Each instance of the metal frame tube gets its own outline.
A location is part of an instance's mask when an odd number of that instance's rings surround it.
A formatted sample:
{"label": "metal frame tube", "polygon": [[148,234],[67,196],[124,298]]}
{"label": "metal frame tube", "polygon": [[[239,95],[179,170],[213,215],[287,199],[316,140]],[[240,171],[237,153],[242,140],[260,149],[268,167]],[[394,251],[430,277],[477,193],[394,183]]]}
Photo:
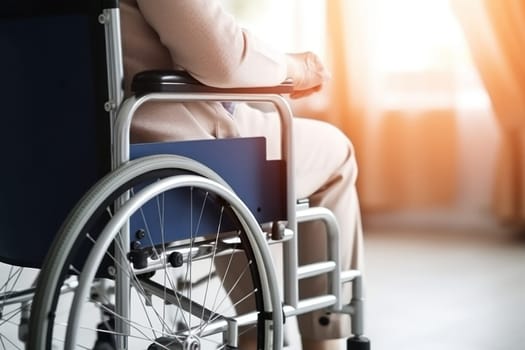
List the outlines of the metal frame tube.
{"label": "metal frame tube", "polygon": [[247,102],[264,102],[273,104],[281,119],[281,145],[282,159],[286,161],[287,185],[287,228],[295,233],[289,241],[283,243],[284,259],[283,269],[284,279],[284,302],[295,307],[299,301],[297,270],[298,266],[298,257],[296,206],[294,145],[293,138],[293,114],[287,101],[281,96],[276,94],[214,93],[152,93],[137,97],[133,96],[127,99],[122,103],[115,121],[114,150],[114,166],[118,166],[130,159],[130,129],[133,116],[139,107],[147,102],[181,102],[224,101]]}
{"label": "metal frame tube", "polygon": [[352,333],[356,336],[360,336],[364,334],[364,304],[363,281],[363,277],[360,275],[355,278],[352,283],[352,299],[350,305],[352,308],[351,321],[352,319],[351,325]]}
{"label": "metal frame tube", "polygon": [[329,288],[331,292],[336,298],[337,302],[334,306],[335,310],[342,310],[341,291],[341,264],[340,260],[339,227],[336,219],[333,213],[329,209],[322,207],[312,207],[297,211],[297,222],[303,222],[320,220],[325,224],[327,237],[327,256],[329,261],[333,261],[335,264],[335,268],[329,273]]}
{"label": "metal frame tube", "polygon": [[117,115],[117,111],[123,99],[124,94],[123,89],[123,78],[124,80],[120,22],[120,16],[119,9],[104,9],[102,14],[99,17],[99,22],[104,25],[105,29],[106,61],[108,90],[108,100],[105,104],[105,109],[110,113],[110,126],[112,127]]}
{"label": "metal frame tube", "polygon": [[[104,9],[102,14],[99,17],[99,22],[104,25],[105,29],[106,59],[108,90],[108,100],[104,106],[110,117],[109,123],[110,125],[111,145],[114,145],[113,129],[114,131],[114,122],[117,117],[117,110],[123,99],[123,78],[124,80],[120,20],[120,13],[118,8],[112,8],[110,9]],[[116,312],[126,318],[129,314],[129,307],[130,279],[118,268],[116,278],[119,282],[116,286],[115,296],[116,300]],[[116,250],[116,258],[121,267],[126,263],[126,259],[125,255],[130,246],[129,237],[129,231],[125,226],[118,240],[120,245],[124,251]],[[129,333],[129,325],[117,319],[115,326],[117,334],[125,334]],[[126,339],[122,337],[116,337],[117,349],[127,349]],[[113,160],[113,152],[112,154],[112,169],[114,170],[118,166]],[[125,199],[121,199],[116,205],[117,208]]]}

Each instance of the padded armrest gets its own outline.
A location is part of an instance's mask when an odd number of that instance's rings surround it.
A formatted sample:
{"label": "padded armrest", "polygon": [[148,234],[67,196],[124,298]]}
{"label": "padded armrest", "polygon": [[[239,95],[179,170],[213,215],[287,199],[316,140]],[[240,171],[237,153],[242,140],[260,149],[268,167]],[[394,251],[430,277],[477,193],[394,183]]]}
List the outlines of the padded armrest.
{"label": "padded armrest", "polygon": [[284,94],[292,92],[293,86],[291,82],[286,82],[277,86],[267,87],[233,88],[218,88],[205,85],[201,83],[185,71],[179,70],[152,70],[141,72],[135,75],[132,80],[131,89],[136,95],[141,95],[149,93],[162,92],[186,92],[227,93],[266,94]]}

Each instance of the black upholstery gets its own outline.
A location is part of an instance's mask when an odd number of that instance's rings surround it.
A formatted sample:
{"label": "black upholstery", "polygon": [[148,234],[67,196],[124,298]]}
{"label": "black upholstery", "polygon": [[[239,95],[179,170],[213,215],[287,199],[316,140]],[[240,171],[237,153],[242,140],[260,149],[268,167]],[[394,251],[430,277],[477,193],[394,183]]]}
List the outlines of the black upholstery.
{"label": "black upholstery", "polygon": [[131,89],[135,94],[140,95],[145,93],[158,92],[193,92],[212,93],[216,92],[225,93],[262,93],[281,94],[290,93],[293,89],[293,85],[286,82],[278,86],[264,87],[225,88],[218,88],[207,86],[202,84],[185,71],[177,70],[153,70],[141,72],[134,76],[132,82]]}
{"label": "black upholstery", "polygon": [[2,153],[0,196],[0,261],[26,266],[36,266],[41,261],[62,221],[70,210],[90,186],[102,175],[109,171],[109,118],[103,107],[107,97],[103,27],[96,21],[101,9],[97,1],[25,1],[11,0],[3,3],[0,9],[0,117],[2,123],[2,135],[0,142]]}

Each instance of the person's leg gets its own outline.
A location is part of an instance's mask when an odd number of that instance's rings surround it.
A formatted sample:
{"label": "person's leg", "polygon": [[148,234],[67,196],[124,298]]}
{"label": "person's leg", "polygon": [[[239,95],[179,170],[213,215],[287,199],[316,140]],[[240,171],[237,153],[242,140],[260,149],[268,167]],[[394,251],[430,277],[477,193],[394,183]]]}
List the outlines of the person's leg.
{"label": "person's leg", "polygon": [[[311,206],[319,206],[329,208],[336,216],[340,229],[341,265],[343,269],[361,269],[363,265],[362,233],[359,206],[355,185],[357,174],[356,160],[351,143],[339,130],[327,124],[308,120],[298,120],[295,124],[295,132],[298,194],[309,197]],[[338,349],[335,341],[326,342],[322,348],[319,342],[325,339],[339,339],[351,336],[349,315],[327,314],[321,310],[298,317],[303,343],[303,349]],[[318,221],[299,225],[299,263],[304,264],[327,260],[327,249],[324,225]],[[300,298],[309,298],[327,292],[327,278],[323,276],[300,281]],[[350,285],[344,285],[343,292],[344,302],[348,302],[351,295]],[[300,151],[302,147],[309,147],[309,150]],[[316,135],[313,140],[311,135]]]}
{"label": "person's leg", "polygon": [[[340,229],[340,240],[342,265],[342,269],[362,268],[362,233],[359,207],[355,185],[357,174],[357,168],[352,145],[345,135],[336,128],[326,123],[310,119],[293,118],[296,171],[296,189],[298,198],[309,198],[311,206],[322,206],[331,210],[336,216]],[[328,339],[340,339],[350,336],[350,321],[348,315],[329,315],[319,310],[299,317],[299,321],[304,349],[338,349],[337,341]],[[269,158],[280,158],[280,130],[278,118],[272,113],[262,113],[241,105],[234,116],[240,136],[266,136]],[[323,224],[316,222],[299,225],[299,259],[301,264],[326,260],[326,237]],[[326,277],[315,277],[300,282],[300,297],[304,298],[324,293],[327,289]],[[342,292],[346,302],[350,297],[350,289],[347,285]]]}

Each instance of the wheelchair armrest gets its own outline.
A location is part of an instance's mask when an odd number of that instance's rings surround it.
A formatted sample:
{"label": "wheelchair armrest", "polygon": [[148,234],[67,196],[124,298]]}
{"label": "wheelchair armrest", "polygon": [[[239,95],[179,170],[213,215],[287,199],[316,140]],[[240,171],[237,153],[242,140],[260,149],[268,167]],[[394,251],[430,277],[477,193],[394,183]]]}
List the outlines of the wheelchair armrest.
{"label": "wheelchair armrest", "polygon": [[191,76],[188,72],[180,70],[148,70],[136,74],[133,78],[131,86],[131,90],[137,95],[141,95],[149,93],[168,92],[176,93],[174,92],[229,93],[262,94],[284,94],[292,92],[294,86],[289,82],[285,82],[277,86],[265,87],[222,88],[211,87],[203,84]]}

